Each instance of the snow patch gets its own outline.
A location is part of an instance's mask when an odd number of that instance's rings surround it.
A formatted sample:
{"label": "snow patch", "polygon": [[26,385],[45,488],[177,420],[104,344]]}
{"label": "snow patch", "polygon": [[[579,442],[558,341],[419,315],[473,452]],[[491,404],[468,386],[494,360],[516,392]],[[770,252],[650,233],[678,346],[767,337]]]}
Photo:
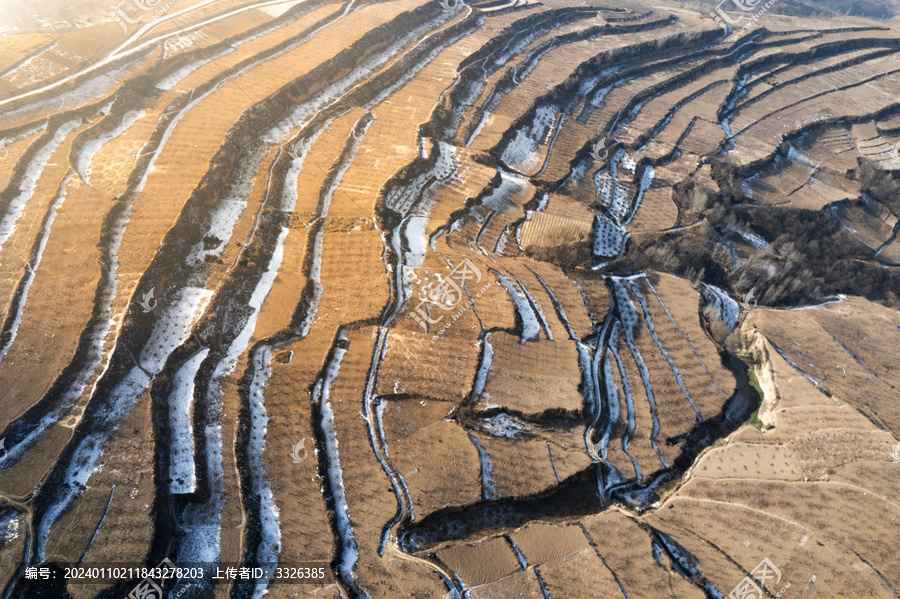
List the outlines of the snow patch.
{"label": "snow patch", "polygon": [[531,432],[533,428],[528,423],[514,416],[505,413],[481,419],[480,421],[484,429],[492,436],[503,437],[511,439],[517,439]]}
{"label": "snow patch", "polygon": [[478,452],[481,464],[482,490],[483,499],[488,500],[500,499],[500,495],[492,479],[492,464],[490,456],[475,436],[467,432],[468,436],[475,446]]}
{"label": "snow patch", "polygon": [[740,310],[740,305],[723,290],[712,285],[703,284],[701,288],[701,296],[705,304],[712,305],[717,314],[718,320],[724,323],[732,331],[737,327]]}
{"label": "snow patch", "polygon": [[730,230],[738,235],[748,243],[761,250],[766,251],[771,251],[771,248],[764,238],[754,233],[746,231],[735,226],[731,226]]}
{"label": "snow patch", "polygon": [[[271,348],[263,345],[255,354],[253,360],[254,376],[249,389],[250,418],[251,426],[247,451],[249,455],[251,478],[254,493],[259,499],[261,538],[257,553],[258,563],[277,565],[281,544],[281,532],[278,507],[275,503],[271,489],[265,478],[265,471],[262,461],[262,457],[265,450],[268,419],[264,403],[263,391],[271,374]],[[253,598],[257,599],[266,594],[269,578],[256,581]]]}
{"label": "snow patch", "polygon": [[68,135],[82,124],[81,118],[67,122],[59,127],[53,137],[37,151],[24,171],[22,180],[19,186],[18,193],[10,200],[8,210],[0,222],[0,247],[1,249],[13,232],[16,224],[24,212],[25,206],[34,194],[39,179],[52,154],[58,149]]}
{"label": "snow patch", "polygon": [[497,272],[497,277],[504,286],[512,299],[522,322],[523,328],[521,336],[521,343],[538,339],[540,328],[538,318],[527,299],[512,282],[502,275]]}
{"label": "snow patch", "polygon": [[221,51],[213,56],[208,57],[191,63],[179,69],[167,76],[155,85],[159,89],[168,91],[189,75],[201,67],[210,62],[234,52],[235,48],[231,47]]}
{"label": "snow patch", "polygon": [[209,352],[209,348],[204,348],[183,364],[178,370],[173,378],[172,388],[168,397],[169,409],[170,445],[170,463],[169,474],[171,479],[170,490],[171,494],[184,494],[196,491],[196,478],[193,430],[194,381],[201,364],[206,358]]}
{"label": "snow patch", "polygon": [[90,164],[94,156],[102,147],[120,136],[131,127],[134,123],[145,115],[144,109],[137,111],[131,111],[125,114],[121,124],[111,131],[103,134],[85,143],[75,160],[75,169],[82,180],[89,183],[91,171]]}

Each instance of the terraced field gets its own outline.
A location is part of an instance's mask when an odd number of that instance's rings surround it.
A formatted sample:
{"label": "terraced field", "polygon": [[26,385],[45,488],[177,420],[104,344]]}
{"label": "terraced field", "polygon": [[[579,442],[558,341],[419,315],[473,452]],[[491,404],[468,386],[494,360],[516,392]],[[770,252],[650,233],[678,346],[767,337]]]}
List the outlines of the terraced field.
{"label": "terraced field", "polygon": [[[103,582],[65,576],[67,566],[178,564],[206,567],[204,576],[160,581],[165,596],[185,599],[269,597],[419,598],[900,597],[900,319],[900,33],[889,4],[869,3],[845,12],[788,0],[750,13],[670,2],[584,1],[191,1],[57,4],[48,0],[5,16],[0,56],[0,583],[3,598],[126,597],[146,580],[131,574]],[[250,576],[211,578],[217,567],[256,568],[322,565],[325,575],[299,585]]]}

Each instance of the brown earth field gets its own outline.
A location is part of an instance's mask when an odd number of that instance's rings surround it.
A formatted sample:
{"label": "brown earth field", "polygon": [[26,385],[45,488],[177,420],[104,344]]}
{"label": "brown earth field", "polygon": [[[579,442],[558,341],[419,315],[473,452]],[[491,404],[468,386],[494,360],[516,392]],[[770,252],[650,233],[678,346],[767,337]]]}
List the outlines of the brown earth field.
{"label": "brown earth field", "polygon": [[485,0],[4,0],[0,10],[0,599],[407,599],[727,599],[867,597],[900,599],[900,167],[900,1]]}

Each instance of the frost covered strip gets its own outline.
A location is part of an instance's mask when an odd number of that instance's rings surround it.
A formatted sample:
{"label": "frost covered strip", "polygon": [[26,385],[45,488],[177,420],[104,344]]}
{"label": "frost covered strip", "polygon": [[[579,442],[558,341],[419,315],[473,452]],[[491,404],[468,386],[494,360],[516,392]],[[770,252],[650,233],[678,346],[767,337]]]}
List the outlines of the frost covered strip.
{"label": "frost covered strip", "polygon": [[596,172],[593,178],[596,190],[596,196],[618,224],[623,223],[629,213],[630,201],[628,194],[628,187],[617,182],[617,166],[611,160],[608,165],[609,172],[605,172],[601,169]]}
{"label": "frost covered strip", "polygon": [[745,231],[735,226],[731,226],[730,230],[738,235],[748,243],[761,250],[766,251],[771,251],[771,247],[765,240],[765,239],[758,235],[750,232]]}
{"label": "frost covered strip", "polygon": [[177,547],[179,559],[186,563],[216,563],[219,558],[219,515],[224,503],[224,471],[222,463],[222,441],[221,428],[216,419],[217,415],[217,406],[211,406],[207,411],[207,423],[203,430],[206,446],[206,470],[209,481],[210,493],[209,503],[189,503],[179,519]]}
{"label": "frost covered strip", "polygon": [[[620,356],[614,344],[609,346],[609,349],[616,361],[623,387],[623,393],[626,403],[627,422],[628,426],[626,434],[622,436],[620,445],[624,453],[628,456],[632,463],[637,481],[642,481],[642,472],[639,464],[636,459],[632,457],[628,451],[628,443],[636,428],[634,403],[624,366]],[[618,344],[618,335],[614,342]]]}
{"label": "frost covered strip", "polygon": [[471,395],[472,401],[477,401],[482,398],[488,377],[491,371],[492,367],[493,350],[489,340],[490,332],[485,334],[483,342],[484,349],[480,366],[477,372]]}
{"label": "frost covered strip", "polygon": [[606,319],[599,331],[596,332],[594,337],[596,345],[585,345],[584,359],[579,349],[579,366],[583,373],[584,396],[591,406],[591,421],[585,428],[583,437],[586,449],[589,455],[594,459],[598,457],[592,440],[602,415],[603,408],[602,404],[603,400],[599,384],[600,376],[600,360],[604,353],[605,346],[600,347],[600,340],[605,339],[612,319]]}
{"label": "frost covered strip", "polygon": [[[258,166],[258,160],[239,161],[235,177],[227,186],[225,191],[216,206],[211,216],[210,222],[203,239],[193,247],[186,260],[188,266],[194,266],[209,256],[219,257],[230,240],[237,222],[246,208],[248,199],[252,194],[252,178],[256,173]],[[217,242],[215,246],[207,247],[213,242]]]}
{"label": "frost covered strip", "polygon": [[637,288],[634,282],[630,281],[628,284],[632,294],[637,298],[641,306],[645,321],[651,334],[651,337],[662,355],[669,365],[678,383],[684,394],[696,413],[698,421],[702,422],[703,419],[699,410],[692,398],[684,383],[679,370],[661,343],[655,330],[646,300]]}
{"label": "frost covered strip", "polygon": [[593,179],[595,187],[595,198],[601,200],[601,204],[607,208],[612,205],[613,181],[612,177],[602,167],[595,172]]}
{"label": "frost covered strip", "polygon": [[531,122],[515,131],[515,137],[508,142],[501,155],[501,160],[512,167],[524,171],[534,171],[538,166],[538,153],[541,143],[553,126],[560,108],[554,105],[546,105],[537,108]]}
{"label": "frost covered strip", "polygon": [[150,175],[154,171],[156,159],[167,143],[179,121],[193,108],[201,102],[235,79],[239,78],[257,66],[259,62],[255,62],[216,83],[212,88],[190,101],[187,105],[180,109],[168,124],[156,148],[152,153],[151,158],[141,178],[135,188],[134,193],[139,195],[143,190]]}
{"label": "frost covered strip", "polygon": [[220,379],[230,373],[234,368],[241,354],[247,346],[252,336],[262,306],[273,286],[283,259],[284,242],[289,232],[288,227],[282,227],[266,271],[261,276],[248,303],[248,307],[251,311],[249,316],[243,328],[230,345],[225,357],[219,363],[213,375],[213,379]]}
{"label": "frost covered strip", "polygon": [[218,561],[220,548],[221,511],[225,503],[221,427],[219,420],[221,408],[221,382],[234,368],[240,356],[248,344],[264,301],[271,289],[282,261],[284,241],[289,229],[282,227],[266,271],[261,276],[248,303],[250,313],[244,326],[228,348],[225,355],[218,363],[212,375],[207,396],[208,405],[204,435],[206,439],[207,472],[210,482],[210,496],[208,504],[192,504],[185,510],[182,525],[182,532],[179,536],[179,556],[185,555],[185,562],[205,562],[214,563]]}
{"label": "frost covered strip", "polygon": [[26,265],[27,273],[21,294],[15,299],[10,311],[15,314],[9,327],[5,332],[6,342],[0,341],[0,363],[4,359],[17,334],[21,322],[29,291],[41,261],[43,252],[49,238],[51,229],[59,209],[65,201],[66,195],[66,187],[74,175],[70,172],[63,180],[59,188],[59,193],[51,205],[45,218],[38,243],[37,251],[30,263]]}
{"label": "frost covered strip", "polygon": [[533,568],[532,568],[537,579],[542,592],[545,599],[552,599],[547,588],[544,580],[540,573],[539,568],[536,564]]}
{"label": "frost covered strip", "polygon": [[[408,216],[413,206],[418,202],[420,213],[427,214],[433,203],[435,192],[429,189],[435,181],[439,181],[442,186],[450,186],[459,176],[454,149],[442,141],[432,146],[431,155],[435,156],[430,166],[411,179],[389,191],[385,197],[385,203],[388,207],[402,215]],[[424,161],[428,158],[422,137],[418,137],[420,152],[418,159]],[[451,231],[455,230],[458,220],[452,223]]]}
{"label": "frost covered strip", "polygon": [[648,371],[639,350],[635,347],[633,338],[626,328],[626,335],[630,349],[632,355],[638,368],[648,400],[653,424],[650,439],[651,444],[664,467],[668,468],[669,466],[659,451],[656,439],[660,429],[657,406]]}
{"label": "frost covered strip", "polygon": [[832,337],[846,352],[848,354],[871,374],[880,380],[884,382],[884,379],[873,370],[855,353],[837,337],[833,334],[826,330]]}
{"label": "frost covered strip", "polygon": [[322,250],[325,231],[323,226],[317,231],[313,245],[312,252],[312,262],[309,275],[309,279],[312,283],[314,288],[312,297],[304,321],[300,324],[299,336],[306,337],[309,333],[316,317],[318,307],[324,292],[323,288],[320,281],[321,276]]}
{"label": "frost covered strip", "polygon": [[616,297],[616,303],[620,317],[623,317],[623,327],[627,343],[631,354],[638,368],[648,400],[653,424],[650,439],[651,445],[664,466],[668,468],[668,464],[659,452],[656,441],[660,427],[658,417],[657,407],[648,371],[639,351],[634,342],[634,327],[639,323],[639,318],[625,288],[628,279],[611,278]]}
{"label": "frost covered strip", "polygon": [[288,169],[285,175],[285,181],[282,193],[282,203],[281,210],[285,212],[294,212],[298,199],[298,178],[303,166],[305,160],[311,147],[330,126],[333,120],[328,120],[309,137],[298,140],[293,144],[289,153],[292,158],[291,165]]}
{"label": "frost covered strip", "polygon": [[838,210],[837,206],[831,206],[830,211],[832,215],[836,218],[841,225],[851,233],[864,245],[868,247],[871,247],[863,238],[856,229],[848,224],[842,219]]}
{"label": "frost covered strip", "polygon": [[[41,125],[27,130],[15,136],[0,139],[0,150],[2,150],[8,146],[24,139],[40,131],[45,131],[47,127],[47,123],[45,120]],[[0,155],[0,160],[5,159],[7,154]]]}
{"label": "frost covered strip", "polygon": [[502,275],[494,271],[499,280],[505,287],[516,307],[518,313],[522,321],[523,329],[520,342],[524,343],[531,340],[537,340],[540,332],[540,325],[537,317],[527,299],[519,291],[514,284]]}
{"label": "frost covered strip", "polygon": [[580,340],[573,329],[558,298],[552,290],[543,279],[540,275],[529,269],[536,278],[539,281],[550,298],[556,312],[560,320],[566,329],[571,339],[580,345]]}
{"label": "frost covered strip", "polygon": [[811,157],[804,153],[796,149],[793,145],[789,144],[788,147],[787,159],[812,169],[816,169],[819,165],[815,163]]}
{"label": "frost covered strip", "polygon": [[484,235],[488,230],[491,224],[498,213],[494,211],[489,214],[489,216],[484,221],[480,229],[475,238],[474,242],[475,246],[481,248],[481,240]]}
{"label": "frost covered strip", "polygon": [[163,309],[141,354],[140,361],[113,390],[105,407],[98,417],[98,421],[90,433],[83,438],[73,453],[66,471],[66,485],[61,485],[62,490],[49,507],[41,520],[38,542],[39,561],[43,561],[43,551],[50,528],[62,512],[80,492],[95,469],[103,450],[103,446],[116,431],[116,426],[130,411],[155,375],[162,369],[168,356],[187,339],[193,322],[201,315],[212,292],[198,288],[186,288],[179,293],[177,299]]}
{"label": "frost covered strip", "polygon": [[193,287],[187,287],[178,292],[174,301],[160,315],[155,322],[152,333],[144,346],[139,359],[140,365],[149,373],[153,375],[161,371],[169,355],[188,338],[193,323],[205,310],[212,295],[212,291],[203,288]]}
{"label": "frost covered strip", "polygon": [[505,413],[501,413],[490,417],[481,419],[481,423],[486,431],[492,436],[503,437],[510,439],[517,439],[532,431],[532,427],[524,421],[511,415]]}
{"label": "frost covered strip", "polygon": [[779,355],[786,361],[796,370],[817,388],[821,389],[822,386],[820,382],[804,372],[789,356],[770,340],[769,342]]}
{"label": "frost covered strip", "polygon": [[630,157],[624,149],[619,148],[608,163],[609,175],[612,181],[613,189],[610,200],[609,211],[619,224],[623,224],[628,217],[632,203],[630,198],[631,186],[619,182],[619,177],[618,166],[621,163],[628,170],[634,171],[636,167],[634,160]]}
{"label": "frost covered strip", "polygon": [[504,228],[495,245],[493,249],[493,254],[502,254],[505,250],[506,245],[508,238],[510,230],[508,224],[504,226]]}
{"label": "frost covered strip", "polygon": [[325,182],[329,186],[321,192],[319,205],[320,211],[311,224],[327,216],[329,212],[331,203],[335,192],[340,185],[344,176],[351,166],[364,137],[374,121],[374,116],[367,111],[355,124],[350,136],[339,157],[340,161],[336,168],[329,169]]}
{"label": "frost covered strip", "polygon": [[156,88],[167,91],[171,90],[174,86],[196,70],[210,62],[223,57],[235,51],[235,47],[229,47],[212,56],[209,56],[191,63],[177,70],[166,77],[156,84]]}
{"label": "frost covered strip", "polygon": [[38,180],[53,153],[58,149],[68,135],[82,124],[82,119],[78,118],[61,125],[51,139],[39,150],[35,154],[26,168],[21,182],[19,186],[19,192],[9,203],[8,211],[0,221],[0,247],[1,249],[14,230],[17,222],[24,212],[25,206],[32,197],[36,189]]}
{"label": "frost covered strip", "polygon": [[685,549],[667,535],[657,530],[653,529],[656,535],[676,563],[684,570],[691,575],[691,578],[695,580],[694,584],[701,586],[712,599],[723,599],[723,596],[703,574],[699,567],[697,559]]}
{"label": "frost covered strip", "polygon": [[0,518],[0,541],[9,541],[19,537],[19,519],[22,513],[17,511],[11,511],[4,517]]}
{"label": "frost covered strip", "polygon": [[585,399],[594,411],[591,423],[585,430],[585,440],[588,452],[592,457],[596,457],[594,448],[590,446],[589,439],[601,415],[601,397],[596,375],[597,371],[597,363],[602,352],[594,350],[579,339],[570,322],[558,298],[546,282],[535,272],[531,271],[542,285],[549,296],[560,320],[566,328],[571,340],[575,342],[579,357],[579,368],[582,374],[582,393]]}
{"label": "frost covered strip", "polygon": [[[414,267],[408,265],[406,260],[412,260],[412,264],[417,264],[419,259],[424,259],[424,256],[418,256],[410,252],[403,251],[403,240],[405,237],[404,228],[404,221],[400,225],[394,228],[391,238],[391,245],[398,259],[398,272],[399,276],[395,277],[395,283],[397,299],[396,304],[398,307],[404,304],[413,294],[411,281],[414,274]],[[398,308],[394,308],[396,313]]]}
{"label": "frost covered strip", "polygon": [[521,238],[522,226],[525,222],[530,221],[534,213],[543,211],[547,206],[549,202],[547,192],[542,192],[537,207],[533,210],[526,210],[524,220],[516,226],[515,237],[517,244],[521,247]]}
{"label": "frost covered strip", "polygon": [[553,336],[546,318],[543,313],[538,303],[518,277],[512,275],[518,285],[525,295],[535,314],[540,321],[550,341],[554,341]]}
{"label": "frost covered strip", "polygon": [[556,466],[554,458],[552,452],[552,447],[549,441],[546,441],[549,455],[551,463],[557,482],[561,482]]}
{"label": "frost covered strip", "polygon": [[611,358],[608,352],[603,361],[603,379],[605,383],[607,399],[608,415],[608,420],[606,428],[598,444],[599,450],[598,454],[605,462],[607,459],[608,444],[613,426],[619,421],[621,409],[618,390],[614,382]]}
{"label": "frost covered strip", "polygon": [[527,561],[524,555],[518,547],[515,542],[511,535],[507,533],[504,537],[510,545],[514,552],[519,562],[522,569],[526,569],[528,565]]}
{"label": "frost covered strip", "polygon": [[[726,400],[730,397],[722,390],[715,379],[694,347],[691,341],[683,331],[665,305],[650,281],[645,279],[645,282],[670,320],[687,343],[697,359],[707,373],[710,379]],[[730,297],[725,294],[728,300],[732,301]],[[736,307],[736,302],[734,302]]]}
{"label": "frost covered strip", "polygon": [[[423,41],[434,27],[445,22],[452,17],[449,11],[409,31],[403,38],[396,41],[380,52],[374,52],[348,74],[317,92],[313,98],[296,106],[289,115],[268,131],[261,141],[268,143],[278,143],[288,136],[291,130],[307,123],[327,105],[332,104],[350,92],[358,85],[368,79],[389,60],[410,44]],[[327,23],[299,43],[304,43],[322,29],[333,24],[333,22]],[[348,3],[341,17],[345,16],[354,7],[353,3]],[[265,59],[270,62],[275,56]]]}
{"label": "frost covered strip", "polygon": [[721,115],[728,115],[720,120],[721,127],[726,137],[726,141],[732,138],[730,119],[733,117],[735,106],[741,96],[746,93],[745,87],[751,76],[749,72],[739,78],[735,83],[731,97],[728,101],[723,109],[718,113]]}
{"label": "frost covered strip", "polygon": [[81,151],[75,159],[75,169],[81,179],[89,184],[90,168],[90,164],[94,156],[102,147],[120,136],[134,124],[139,119],[146,115],[144,110],[138,111],[130,111],[124,115],[122,123],[112,131],[105,133],[85,143],[81,149]]}
{"label": "frost covered strip", "polygon": [[625,239],[625,233],[616,223],[601,214],[597,213],[594,218],[593,229],[593,236],[592,255],[597,260],[604,261],[619,256],[623,250]]}
{"label": "frost covered strip", "polygon": [[527,183],[524,178],[516,174],[502,169],[498,169],[501,176],[500,185],[494,189],[482,199],[482,205],[497,211],[502,211],[507,207],[509,197],[514,194],[522,191],[525,187]]}
{"label": "frost covered strip", "polygon": [[814,304],[806,306],[801,306],[786,308],[786,310],[791,311],[796,311],[813,309],[829,305],[835,303],[840,303],[846,300],[846,295],[842,294],[837,294],[837,296],[829,296],[834,299],[828,299],[818,304]]}
{"label": "frost covered strip", "polygon": [[[386,436],[383,425],[384,417],[384,411],[386,403],[383,398],[378,397],[374,402],[375,417],[380,440],[380,447],[384,457],[385,463],[390,465],[391,470],[387,471],[389,477],[395,476],[400,485],[407,500],[410,521],[415,521],[414,506],[409,489],[402,474],[396,467],[390,458]],[[384,548],[387,538],[384,534],[379,547],[379,555],[383,555]],[[403,498],[399,494],[395,492],[399,505],[403,505]]]}
{"label": "frost covered strip", "polygon": [[[339,569],[345,581],[351,583],[354,579],[353,570],[358,560],[359,553],[350,519],[348,505],[344,488],[339,455],[339,445],[335,428],[334,415],[330,405],[329,396],[331,387],[338,375],[346,349],[338,347],[334,351],[334,355],[327,365],[324,375],[316,384],[312,400],[319,404],[327,465],[326,471],[334,500],[336,525],[341,545]],[[344,342],[347,338],[346,330],[341,330],[338,340]]]}
{"label": "frost covered strip", "polygon": [[471,145],[480,134],[490,118],[491,114],[491,111],[485,110],[478,124],[473,131],[467,140],[466,139],[465,147],[470,147]]}
{"label": "frost covered strip", "polygon": [[639,210],[643,196],[650,187],[655,175],[655,171],[653,166],[647,165],[643,172],[637,195],[634,201],[628,216],[623,224],[629,224]]}
{"label": "frost covered strip", "polygon": [[[271,347],[262,345],[253,357],[254,376],[249,389],[250,427],[249,443],[247,449],[253,490],[259,501],[259,512],[261,531],[261,536],[257,552],[257,560],[259,564],[277,565],[281,542],[281,533],[278,508],[275,503],[271,489],[265,478],[265,471],[262,461],[265,446],[268,419],[264,403],[263,391],[271,374]],[[257,599],[265,595],[270,579],[266,578],[256,582],[253,598]]]}
{"label": "frost covered strip", "polygon": [[618,72],[621,67],[615,66],[603,70],[596,74],[583,79],[579,84],[577,95],[582,96],[586,96],[599,82],[602,79]]}
{"label": "frost covered strip", "polygon": [[467,431],[468,436],[475,446],[478,452],[481,464],[482,494],[484,500],[492,500],[499,499],[500,496],[492,480],[492,468],[491,457],[473,434]]}
{"label": "frost covered strip", "polygon": [[40,517],[36,532],[35,549],[35,563],[43,563],[46,545],[51,529],[62,513],[82,491],[91,475],[96,469],[105,444],[116,431],[116,425],[130,410],[149,384],[150,379],[140,367],[134,366],[111,392],[107,410],[100,416],[93,433],[87,434],[69,454],[68,462],[62,483],[54,489],[52,498]]}
{"label": "frost covered strip", "polygon": [[[378,406],[379,399],[373,397],[379,374],[381,364],[387,353],[389,329],[385,326],[380,326],[367,375],[363,397],[363,410],[360,414],[365,423],[368,440],[377,460],[390,481],[398,506],[398,511],[383,528],[377,555],[382,556],[386,548],[390,533],[407,511],[412,517],[412,500],[405,482],[388,456],[386,439],[382,422],[383,411]],[[341,330],[341,339],[346,341],[346,332]],[[396,314],[396,307],[389,319],[393,319]]]}
{"label": "frost covered strip", "polygon": [[192,417],[194,382],[198,369],[210,350],[205,347],[181,366],[174,376],[172,388],[168,398],[169,410],[170,446],[170,461],[169,474],[171,479],[170,490],[172,494],[193,493],[196,489],[196,476]]}
{"label": "frost covered strip", "polygon": [[[740,310],[740,305],[723,290],[715,286],[707,284],[703,284],[701,288],[701,294],[704,300],[713,304],[719,313],[720,320],[733,331],[737,327]],[[648,280],[648,286],[650,286],[657,298],[660,304],[665,308],[660,298]]]}
{"label": "frost covered strip", "polygon": [[0,74],[0,79],[4,79],[14,74],[19,71],[39,57],[55,48],[59,44],[61,40],[58,39],[50,44],[38,50],[30,55],[15,63],[5,71]]}

